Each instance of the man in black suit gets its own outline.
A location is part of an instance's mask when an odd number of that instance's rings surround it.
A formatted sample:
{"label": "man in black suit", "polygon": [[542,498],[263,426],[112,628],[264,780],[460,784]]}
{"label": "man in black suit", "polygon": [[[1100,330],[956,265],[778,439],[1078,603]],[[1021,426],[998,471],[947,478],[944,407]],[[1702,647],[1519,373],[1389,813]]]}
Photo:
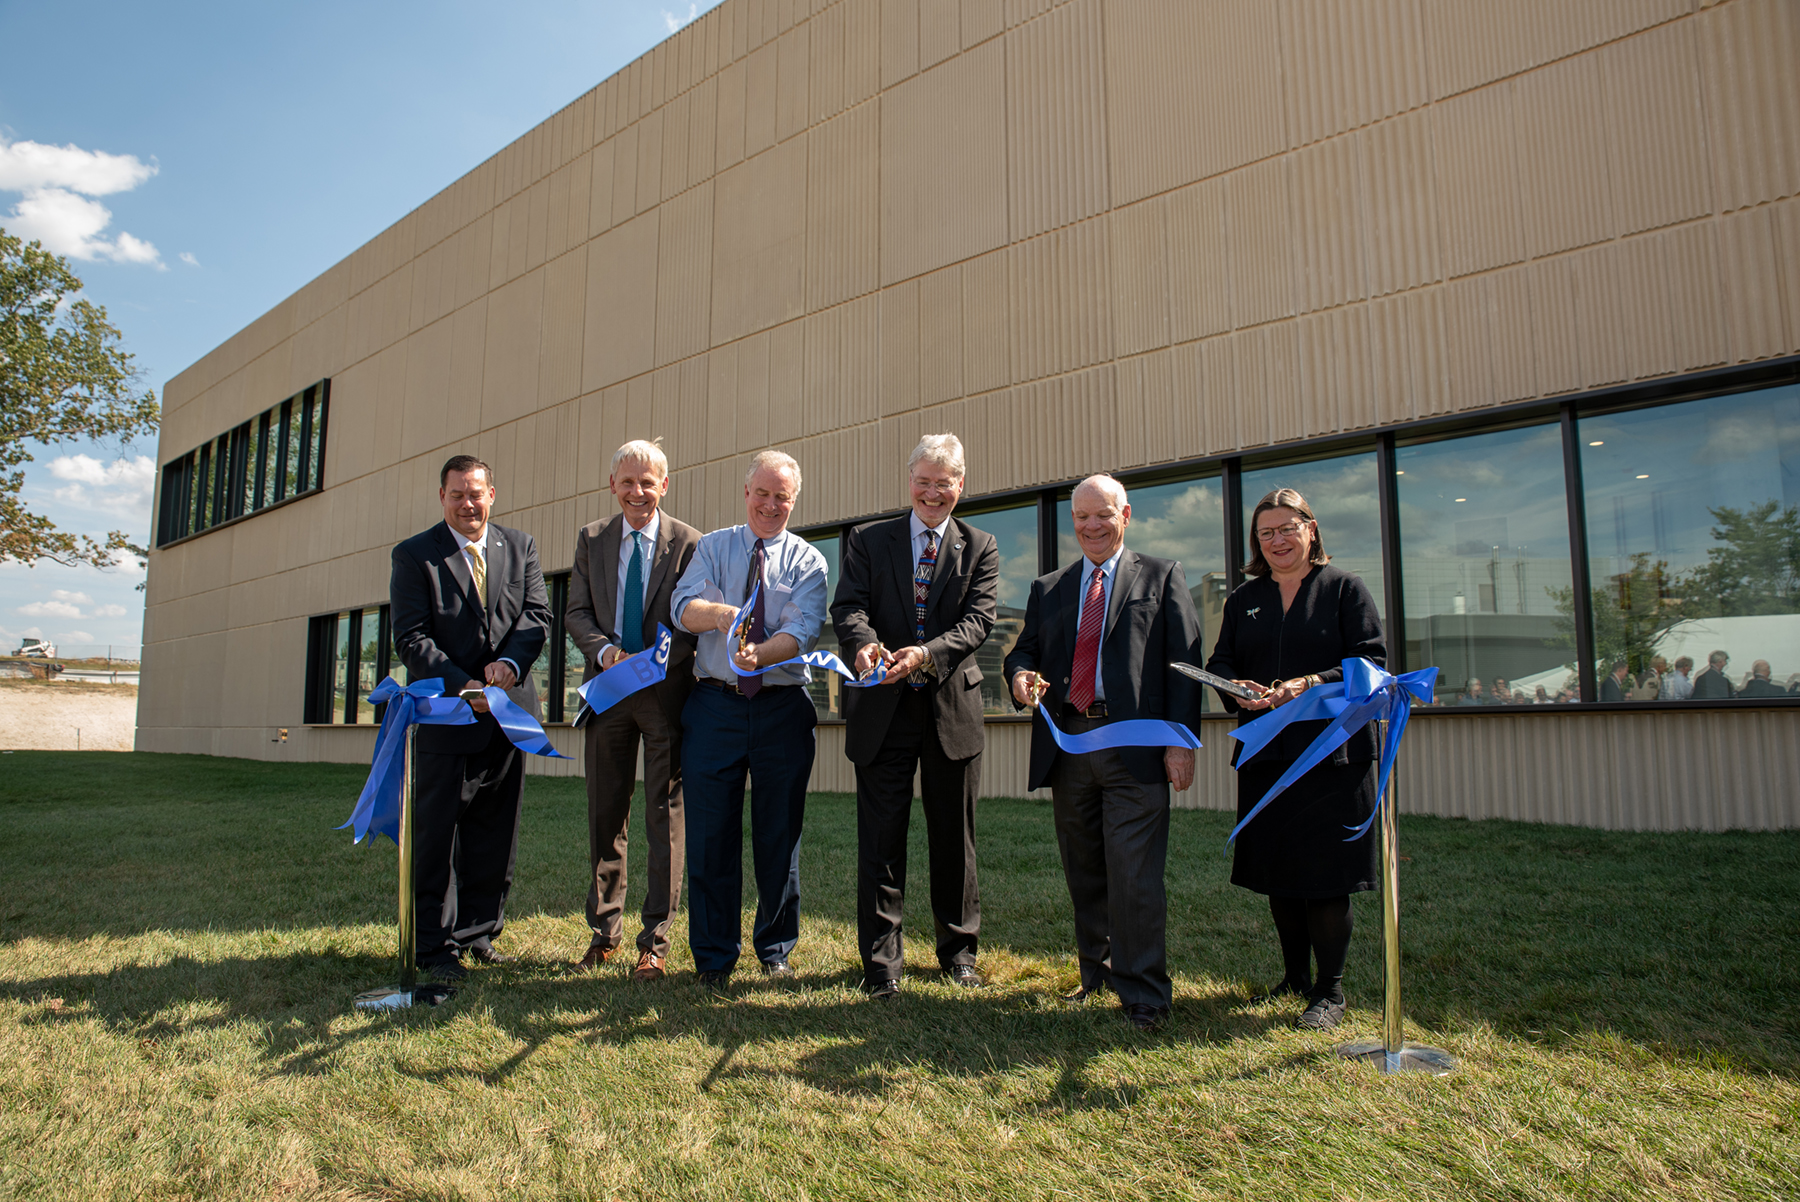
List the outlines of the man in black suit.
{"label": "man in black suit", "polygon": [[[1064,734],[1079,734],[1125,719],[1160,718],[1193,726],[1201,709],[1197,688],[1168,665],[1185,657],[1202,632],[1181,566],[1177,561],[1137,555],[1123,546],[1131,511],[1125,489],[1110,476],[1097,475],[1077,485],[1070,506],[1082,559],[1032,582],[1022,634],[1003,664],[1018,706],[1047,705]],[[1180,791],[1193,783],[1194,751],[1185,747],[1129,747],[1073,755],[1060,752],[1043,722],[1034,722],[1028,787],[1051,786],[1057,839],[1074,910],[1081,984],[1067,1000],[1081,1003],[1104,985],[1114,989],[1132,1026],[1149,1031],[1165,1022],[1173,999],[1165,946],[1166,900],[1164,877],[1169,825],[1170,785]]]}
{"label": "man in black suit", "polygon": [[[535,713],[538,701],[527,674],[542,649],[551,617],[534,541],[522,532],[488,523],[495,492],[489,467],[470,455],[448,459],[439,476],[444,522],[397,545],[392,552],[391,617],[395,648],[411,680],[442,678],[446,696],[490,684],[508,690],[515,702]],[[504,927],[504,905],[513,874],[523,782],[523,755],[501,730],[484,699],[474,699],[477,722],[471,726],[421,725],[416,736],[414,847],[418,964],[440,981],[463,977],[462,951],[487,964],[508,960],[491,946]]]}
{"label": "man in black suit", "polygon": [[845,691],[846,755],[856,765],[859,839],[858,924],[866,992],[884,1001],[899,993],[903,961],[902,912],[914,771],[920,775],[930,861],[930,889],[940,967],[953,982],[973,988],[983,982],[976,965],[980,915],[973,827],[985,738],[979,668],[973,658],[996,618],[999,559],[997,539],[951,516],[965,483],[963,447],[954,434],[926,435],[907,464],[912,513],[853,530],[845,543],[840,581],[831,611],[844,657],[862,674],[885,662],[890,684]]}
{"label": "man in black suit", "polygon": [[1709,654],[1707,668],[1693,678],[1691,699],[1729,699],[1736,692],[1724,672],[1730,657],[1724,650],[1715,650]]}
{"label": "man in black suit", "polygon": [[679,903],[684,866],[685,832],[681,770],[681,712],[694,682],[695,638],[676,625],[669,610],[674,587],[693,555],[701,534],[659,509],[669,485],[667,458],[657,443],[635,439],[618,448],[612,458],[608,484],[622,511],[608,520],[589,523],[578,534],[565,619],[567,631],[582,654],[584,682],[654,644],[659,623],[674,636],[664,681],[632,694],[599,715],[585,714],[585,751],[591,876],[586,912],[592,940],[575,967],[588,971],[610,959],[622,943],[629,817],[642,742],[649,869],[633,981],[654,981],[664,976],[671,918]]}

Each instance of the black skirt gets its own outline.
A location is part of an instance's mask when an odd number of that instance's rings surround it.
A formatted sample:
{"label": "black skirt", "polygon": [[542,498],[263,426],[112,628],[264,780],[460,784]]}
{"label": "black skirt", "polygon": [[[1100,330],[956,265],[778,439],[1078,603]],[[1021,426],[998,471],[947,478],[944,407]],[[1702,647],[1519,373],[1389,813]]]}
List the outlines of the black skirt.
{"label": "black skirt", "polygon": [[[1343,841],[1375,810],[1377,765],[1373,760],[1334,765],[1327,759],[1293,783],[1246,827],[1236,841],[1231,883],[1259,893],[1281,897],[1325,898],[1378,888],[1379,831],[1373,829],[1352,843]],[[1237,770],[1239,821],[1261,799],[1289,764],[1253,762]]]}

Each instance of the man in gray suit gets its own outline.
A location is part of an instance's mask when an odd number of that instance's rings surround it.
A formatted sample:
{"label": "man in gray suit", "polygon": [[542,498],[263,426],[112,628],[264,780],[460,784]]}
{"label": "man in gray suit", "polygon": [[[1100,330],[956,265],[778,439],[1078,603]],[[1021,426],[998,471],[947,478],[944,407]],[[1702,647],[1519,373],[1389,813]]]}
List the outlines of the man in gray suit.
{"label": "man in gray suit", "polygon": [[671,918],[679,903],[684,867],[685,829],[681,772],[681,713],[692,684],[696,638],[679,628],[670,615],[671,594],[698,546],[699,532],[659,509],[669,485],[667,459],[657,443],[638,440],[623,444],[613,455],[608,485],[622,512],[583,527],[578,535],[565,620],[568,633],[584,657],[584,683],[631,654],[654,646],[659,622],[674,636],[665,681],[634,693],[597,716],[584,709],[576,724],[585,726],[585,765],[589,810],[591,876],[587,910],[592,942],[575,966],[588,971],[610,960],[622,943],[629,816],[641,740],[644,760],[645,820],[650,866],[633,980],[652,981],[664,976]]}
{"label": "man in gray suit", "polygon": [[[1194,726],[1200,710],[1199,690],[1169,664],[1186,658],[1202,632],[1180,563],[1138,554],[1123,546],[1131,511],[1124,486],[1108,475],[1084,479],[1071,496],[1071,514],[1082,557],[1032,583],[1023,630],[1003,665],[1018,706],[1046,705],[1064,734],[1084,733],[1122,720],[1156,718]],[[1044,722],[1034,720],[1028,788],[1051,787],[1055,828],[1075,916],[1081,987],[1065,1000],[1079,1003],[1104,986],[1115,990],[1130,1024],[1145,1031],[1162,1025],[1169,1013],[1173,988],[1167,971],[1165,866],[1169,831],[1170,787],[1186,789],[1194,778],[1195,752],[1185,747],[1126,747],[1079,754],[1061,753]]]}

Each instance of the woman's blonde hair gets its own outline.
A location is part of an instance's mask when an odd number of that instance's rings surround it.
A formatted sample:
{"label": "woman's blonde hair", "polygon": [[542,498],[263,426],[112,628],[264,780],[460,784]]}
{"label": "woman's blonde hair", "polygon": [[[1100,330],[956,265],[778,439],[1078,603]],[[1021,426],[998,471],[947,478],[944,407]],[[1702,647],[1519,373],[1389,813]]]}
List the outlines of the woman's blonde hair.
{"label": "woman's blonde hair", "polygon": [[1314,523],[1310,562],[1315,565],[1329,564],[1330,556],[1323,551],[1322,536],[1313,513],[1302,494],[1292,488],[1278,488],[1266,494],[1257,504],[1251,516],[1249,526],[1252,554],[1244,569],[1246,576],[1267,576],[1271,569],[1262,552],[1261,540],[1256,537],[1257,521],[1263,512],[1277,508],[1289,508],[1307,522]]}

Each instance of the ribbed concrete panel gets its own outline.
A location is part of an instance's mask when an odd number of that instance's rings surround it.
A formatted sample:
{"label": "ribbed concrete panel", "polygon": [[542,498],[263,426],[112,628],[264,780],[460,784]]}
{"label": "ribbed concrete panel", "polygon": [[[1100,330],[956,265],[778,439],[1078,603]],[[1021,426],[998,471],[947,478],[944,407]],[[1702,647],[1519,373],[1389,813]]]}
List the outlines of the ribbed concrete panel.
{"label": "ribbed concrete panel", "polygon": [[779,59],[778,47],[773,44],[764,44],[746,59],[743,153],[745,157],[757,155],[776,142]]}
{"label": "ribbed concrete panel", "polygon": [[715,131],[715,171],[722,172],[742,161],[745,153],[746,123],[746,82],[748,67],[746,62],[740,61],[727,66],[717,77],[717,113]]}
{"label": "ribbed concrete panel", "polygon": [[1728,351],[1720,289],[1717,229],[1710,223],[1687,226],[1653,236],[1665,253],[1672,332],[1671,345],[1676,370],[1693,370],[1725,363]]}
{"label": "ribbed concrete panel", "polygon": [[1004,13],[1007,28],[1011,28],[1022,24],[1049,11],[1068,0],[1005,0]]}
{"label": "ribbed concrete panel", "polygon": [[617,140],[610,140],[597,146],[591,154],[590,165],[588,235],[594,237],[606,232],[612,225],[614,182],[614,166]]}
{"label": "ribbed concrete panel", "polygon": [[1622,382],[1631,376],[1631,365],[1626,346],[1626,314],[1622,300],[1617,247],[1610,245],[1591,249],[1570,257],[1570,267],[1575,289],[1575,337],[1584,386],[1595,387]]}
{"label": "ribbed concrete panel", "polygon": [[961,31],[961,0],[917,0],[918,44],[919,70],[928,69],[954,55],[962,48]]}
{"label": "ribbed concrete panel", "polygon": [[1012,319],[1010,335],[1015,351],[1015,369],[1019,379],[1033,379],[1090,365],[1112,357],[1106,222],[1094,219],[1014,246],[1009,253]]}
{"label": "ribbed concrete panel", "polygon": [[659,108],[646,114],[637,125],[637,166],[635,176],[635,212],[641,214],[656,206],[664,198],[663,187],[662,163],[664,147],[663,133],[669,121],[668,109]]}
{"label": "ribbed concrete panel", "polygon": [[1438,215],[1446,275],[1456,276],[1523,260],[1525,256],[1523,225],[1519,199],[1519,158],[1516,147],[1511,86],[1502,83],[1434,106],[1433,151],[1437,177]]}
{"label": "ribbed concrete panel", "polygon": [[564,213],[564,228],[561,241],[565,251],[582,247],[589,238],[592,212],[592,168],[591,151],[572,162],[567,169],[570,173],[568,201]]}
{"label": "ribbed concrete panel", "polygon": [[1495,403],[1506,403],[1538,395],[1533,342],[1534,334],[1529,271],[1521,266],[1489,274],[1484,280],[1490,346],[1489,363],[1492,376],[1492,395]]}
{"label": "ribbed concrete panel", "polygon": [[1223,332],[1231,328],[1232,299],[1225,210],[1225,186],[1222,180],[1212,180],[1180,189],[1165,198],[1169,261],[1169,332],[1172,342],[1182,342]]}
{"label": "ribbed concrete panel", "polygon": [[1299,239],[1295,280],[1299,312],[1335,307],[1368,295],[1365,233],[1367,226],[1363,203],[1363,173],[1359,138],[1337,138],[1299,151],[1293,158],[1294,223]]}
{"label": "ribbed concrete panel", "polygon": [[862,105],[815,127],[808,134],[807,298],[809,310],[817,310],[869,292],[877,287],[879,268],[881,193],[880,115],[878,102]]}
{"label": "ribbed concrete panel", "polygon": [[[1123,204],[1281,152],[1291,145],[1285,126],[1278,5],[1259,0],[1105,0],[1108,141],[1113,204]],[[1218,36],[1226,28],[1235,32],[1231,38]]]}
{"label": "ribbed concrete panel", "polygon": [[573,171],[567,165],[552,174],[548,181],[545,240],[543,253],[546,261],[556,258],[570,248],[568,214]]}
{"label": "ribbed concrete panel", "polygon": [[1514,86],[1519,150],[1519,188],[1527,253],[1534,257],[1599,242],[1617,234],[1612,183],[1608,174],[1608,149],[1605,123],[1591,116],[1605,112],[1598,57],[1588,54],[1522,76]]}
{"label": "ribbed concrete panel", "polygon": [[920,404],[929,406],[963,395],[964,346],[963,282],[961,267],[951,267],[920,278],[918,304],[919,353],[918,382]]}
{"label": "ribbed concrete panel", "polygon": [[584,251],[574,251],[552,261],[544,270],[543,314],[539,380],[538,406],[545,407],[573,398],[582,391],[583,345],[585,334],[586,275],[588,256]]}
{"label": "ribbed concrete panel", "polygon": [[540,269],[496,291],[489,300],[482,398],[482,427],[487,428],[515,420],[536,409],[541,348],[544,272]]}
{"label": "ribbed concrete panel", "polygon": [[887,89],[919,71],[919,0],[880,0],[881,31],[880,35],[881,87]]}
{"label": "ribbed concrete panel", "polygon": [[880,330],[879,413],[884,417],[919,408],[920,350],[920,331],[919,282],[915,280],[884,290],[879,297],[880,313]]}
{"label": "ribbed concrete panel", "polygon": [[908,80],[884,95],[881,104],[881,280],[886,285],[1004,245],[1007,240],[1007,213],[1004,63],[1003,44],[994,42]]}
{"label": "ribbed concrete panel", "polygon": [[1173,348],[1170,353],[1174,408],[1173,412],[1177,453],[1181,458],[1218,454],[1241,448],[1229,339],[1221,336]]}
{"label": "ribbed concrete panel", "polygon": [[806,248],[806,141],[796,140],[751,159],[716,178],[712,336],[718,344],[799,316],[804,311]]}
{"label": "ribbed concrete panel", "polygon": [[964,263],[961,269],[963,285],[962,310],[963,317],[964,391],[973,394],[1003,386],[1013,379],[1010,354],[1011,311],[1008,257],[1005,253],[995,253]]}
{"label": "ribbed concrete panel", "polygon": [[1487,280],[1485,276],[1450,281],[1442,290],[1448,369],[1450,408],[1460,410],[1485,407],[1494,404]]}
{"label": "ribbed concrete panel", "polygon": [[805,323],[794,321],[775,328],[769,338],[768,439],[770,445],[783,445],[803,437],[806,432],[802,408],[805,374]]}
{"label": "ribbed concrete panel", "polygon": [[656,349],[658,363],[666,363],[699,353],[708,347],[712,285],[713,186],[710,182],[689,191],[662,206],[658,258],[659,275],[656,297]]}
{"label": "ribbed concrete panel", "polygon": [[879,297],[871,296],[809,316],[804,323],[805,355],[804,405],[801,416],[803,430],[824,431],[871,421],[878,415],[880,346]]}
{"label": "ribbed concrete panel", "polygon": [[1786,349],[1800,349],[1800,199],[1791,199],[1772,206],[1771,217],[1774,226],[1777,257],[1777,274],[1783,285],[1783,308],[1786,319]]}
{"label": "ribbed concrete panel", "polygon": [[1552,0],[1495,0],[1485,3],[1469,3],[1464,0],[1423,0],[1422,9],[1433,96],[1442,98],[1545,64],[1687,13],[1691,0],[1591,0],[1577,5]]}
{"label": "ribbed concrete panel", "polygon": [[768,416],[770,379],[770,335],[760,334],[738,342],[736,444],[739,453],[750,452],[770,444]]}
{"label": "ribbed concrete panel", "polygon": [[1443,412],[1448,408],[1449,385],[1442,287],[1431,287],[1373,301],[1370,305],[1370,358],[1379,421],[1383,423],[1406,421]]}
{"label": "ribbed concrete panel", "polygon": [[654,363],[659,215],[652,213],[623,225],[589,243],[582,391],[593,391],[649,369]]}
{"label": "ribbed concrete panel", "polygon": [[776,110],[776,139],[783,141],[806,129],[810,122],[809,101],[810,35],[811,23],[798,26],[783,34],[778,43],[779,59]]}
{"label": "ribbed concrete panel", "polygon": [[811,22],[809,86],[812,122],[823,121],[875,95],[881,86],[881,0],[840,0],[821,11]]}
{"label": "ribbed concrete panel", "polygon": [[1432,142],[1432,113],[1424,110],[1377,124],[1362,135],[1369,288],[1372,295],[1379,296],[1443,279],[1436,174]]}
{"label": "ribbed concrete panel", "polygon": [[1711,212],[1710,166],[1707,158],[1698,61],[1693,22],[1680,22],[1611,45],[1598,53],[1606,100],[1605,136],[1610,152],[1609,166],[1618,206],[1616,228],[1627,234],[1664,226]]}
{"label": "ribbed concrete panel", "polygon": [[1530,292],[1536,354],[1537,384],[1540,395],[1554,395],[1574,391],[1582,386],[1583,378],[1576,320],[1577,301],[1572,260],[1568,257],[1532,263],[1525,268]]}
{"label": "ribbed concrete panel", "polygon": [[683,94],[670,101],[662,112],[661,183],[661,194],[659,199],[666,200],[679,194],[689,186],[689,140],[691,128],[691,96]]}
{"label": "ribbed concrete panel", "polygon": [[1294,246],[1296,233],[1292,210],[1292,161],[1285,157],[1272,159],[1230,174],[1225,180],[1226,223],[1233,326],[1242,328],[1295,314]]}
{"label": "ribbed concrete panel", "polygon": [[1303,437],[1298,394],[1298,353],[1295,323],[1278,323],[1239,332],[1230,336],[1234,391],[1233,404],[1240,408],[1239,437],[1246,448]]}
{"label": "ribbed concrete panel", "polygon": [[1723,277],[1730,282],[1724,291],[1729,360],[1741,362],[1780,354],[1787,347],[1786,326],[1782,309],[1782,289],[1769,207],[1764,207],[1726,215],[1717,223]]}
{"label": "ribbed concrete panel", "polygon": [[1286,0],[1283,23],[1288,65],[1286,76],[1294,143],[1302,146],[1418,106],[1427,100],[1424,31],[1417,0]]}
{"label": "ribbed concrete panel", "polygon": [[1158,198],[1114,211],[1109,218],[1114,332],[1117,354],[1129,355],[1169,344],[1169,281],[1170,263],[1165,198]]}
{"label": "ribbed concrete panel", "polygon": [[693,90],[689,114],[688,159],[687,173],[690,184],[696,184],[711,177],[717,171],[717,126],[718,120],[717,77],[707,79]]}
{"label": "ribbed concrete panel", "polygon": [[[612,143],[614,150],[612,182],[611,220],[614,226],[621,225],[637,214],[637,190],[639,158],[640,127],[634,124],[621,131]],[[496,243],[500,242],[498,217],[496,223]]]}
{"label": "ribbed concrete panel", "polygon": [[1655,236],[1626,239],[1613,247],[1618,280],[1626,363],[1634,379],[1670,374],[1675,371],[1674,336],[1664,249]]}
{"label": "ribbed concrete panel", "polygon": [[1800,12],[1790,0],[1733,0],[1698,17],[1700,57],[1716,203],[1728,210],[1800,193],[1800,83],[1793,66],[1800,58]]}
{"label": "ribbed concrete panel", "polygon": [[1049,15],[1013,31],[1005,40],[1008,126],[1007,139],[1010,236],[1015,241],[1095,215],[1107,207],[1103,41],[1100,0],[1074,0]]}
{"label": "ribbed concrete panel", "polygon": [[714,350],[706,357],[707,369],[706,435],[705,454],[710,461],[732,456],[737,448],[737,426],[739,383],[739,352],[744,343],[735,343]]}
{"label": "ribbed concrete panel", "polygon": [[1302,317],[1297,327],[1300,368],[1299,384],[1300,410],[1305,429],[1313,434],[1372,426],[1376,420],[1370,359],[1370,342],[1367,306],[1354,305]]}
{"label": "ribbed concrete panel", "polygon": [[961,44],[965,50],[1000,34],[1006,28],[1005,9],[1005,0],[961,0]]}

